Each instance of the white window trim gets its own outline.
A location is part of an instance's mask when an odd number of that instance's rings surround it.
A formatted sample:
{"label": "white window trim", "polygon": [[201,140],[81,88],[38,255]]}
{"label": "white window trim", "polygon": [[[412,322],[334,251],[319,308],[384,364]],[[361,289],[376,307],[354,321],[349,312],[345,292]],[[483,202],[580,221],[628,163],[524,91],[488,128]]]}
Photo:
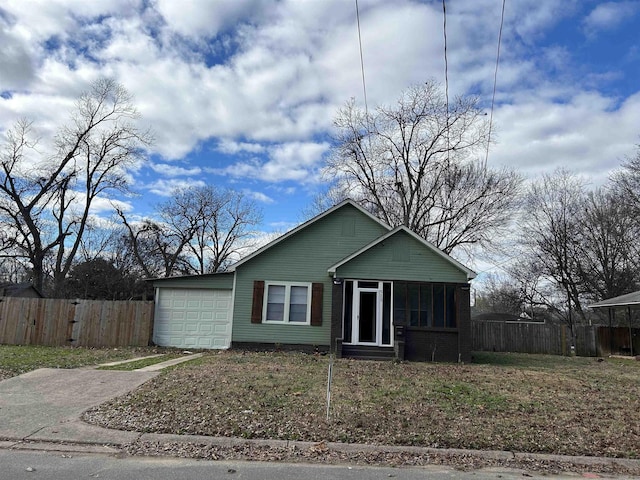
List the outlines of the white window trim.
{"label": "white window trim", "polygon": [[[300,282],[269,281],[265,281],[265,287],[263,299],[263,304],[262,315],[263,323],[281,325],[285,324],[290,325],[311,325],[311,310],[312,288],[312,283]],[[306,322],[290,322],[289,318],[290,302],[291,288],[296,286],[307,287],[307,299]],[[267,320],[267,312],[268,300],[269,286],[285,286],[284,312],[282,321],[271,320]]]}

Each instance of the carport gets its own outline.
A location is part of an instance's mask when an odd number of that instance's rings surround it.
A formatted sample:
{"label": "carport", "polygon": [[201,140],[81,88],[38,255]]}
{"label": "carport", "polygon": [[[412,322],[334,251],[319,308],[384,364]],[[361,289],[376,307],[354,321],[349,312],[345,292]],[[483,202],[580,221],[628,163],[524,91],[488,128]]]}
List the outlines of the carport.
{"label": "carport", "polygon": [[[640,354],[637,344],[634,348],[634,342],[638,344],[638,329],[633,328],[635,318],[640,310],[640,291],[636,291],[631,293],[615,297],[598,302],[588,306],[595,310],[602,309],[606,309],[608,314],[609,326],[610,331],[614,330],[612,325],[620,323],[616,318],[616,311],[622,311],[625,313],[628,327],[628,346],[631,356]],[[610,347],[613,352],[613,345],[614,337],[612,333],[610,336]]]}

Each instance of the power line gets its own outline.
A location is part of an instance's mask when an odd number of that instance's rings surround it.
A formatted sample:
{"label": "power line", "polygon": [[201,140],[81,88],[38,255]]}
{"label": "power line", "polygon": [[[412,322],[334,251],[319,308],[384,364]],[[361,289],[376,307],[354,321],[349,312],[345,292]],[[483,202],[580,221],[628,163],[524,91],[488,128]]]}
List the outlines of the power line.
{"label": "power line", "polygon": [[444,56],[445,78],[445,97],[447,117],[447,123],[448,125],[449,102],[449,96],[448,73],[448,68],[447,45],[447,33],[446,28],[447,24],[446,17],[446,5],[445,0],[442,0],[443,18],[443,26],[444,48]]}
{"label": "power line", "polygon": [[447,148],[446,152],[448,165],[451,146],[450,148],[450,129],[449,106],[449,94],[448,71],[447,41],[447,30],[446,5],[445,0],[442,0],[443,18],[443,28],[444,48],[445,88],[446,130],[446,136]]}
{"label": "power line", "polygon": [[367,118],[368,123],[368,108],[366,87],[365,74],[362,44],[360,22],[358,0],[355,0],[356,11],[359,46],[359,48],[361,65],[362,79],[364,98],[365,109],[365,113]]}
{"label": "power line", "polygon": [[494,74],[494,81],[492,99],[490,113],[489,124],[489,128],[485,160],[485,167],[488,160],[491,137],[493,117],[495,101],[497,81],[497,77],[499,65],[500,57],[500,52],[503,28],[504,20],[505,6],[506,0],[503,0],[502,7],[500,25],[497,48],[496,62]]}

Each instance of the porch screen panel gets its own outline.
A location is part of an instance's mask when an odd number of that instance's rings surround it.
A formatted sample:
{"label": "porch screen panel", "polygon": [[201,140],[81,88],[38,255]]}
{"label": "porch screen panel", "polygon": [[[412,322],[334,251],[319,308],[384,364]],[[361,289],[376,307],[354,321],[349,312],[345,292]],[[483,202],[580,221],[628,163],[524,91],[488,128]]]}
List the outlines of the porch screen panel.
{"label": "porch screen panel", "polygon": [[409,306],[410,320],[410,326],[420,326],[420,314],[419,305],[420,307],[419,299],[420,285],[416,283],[412,283],[408,285],[407,293]]}
{"label": "porch screen panel", "polygon": [[446,285],[446,316],[445,323],[446,327],[453,328],[457,327],[456,306],[456,302],[455,287],[451,285]]}
{"label": "porch screen panel", "polygon": [[394,282],[394,320],[395,324],[400,325],[406,325],[406,294],[407,284],[403,282]]}
{"label": "porch screen panel", "polygon": [[344,308],[343,335],[343,342],[348,343],[352,343],[352,328],[353,286],[353,281],[346,281],[344,286],[345,290],[344,299]]}
{"label": "porch screen panel", "polygon": [[428,284],[420,284],[420,326],[429,327],[433,325],[432,318],[433,314],[432,309],[432,285]]}
{"label": "porch screen panel", "polygon": [[445,327],[445,286],[441,284],[434,284],[433,287],[433,310],[434,320],[433,325],[436,327]]}
{"label": "porch screen panel", "polygon": [[393,282],[393,322],[397,325],[407,325],[411,327],[430,328],[457,328],[456,286],[439,283],[423,283]]}
{"label": "porch screen panel", "polygon": [[389,345],[391,342],[391,283],[383,283],[383,301],[382,324],[382,343],[385,345]]}

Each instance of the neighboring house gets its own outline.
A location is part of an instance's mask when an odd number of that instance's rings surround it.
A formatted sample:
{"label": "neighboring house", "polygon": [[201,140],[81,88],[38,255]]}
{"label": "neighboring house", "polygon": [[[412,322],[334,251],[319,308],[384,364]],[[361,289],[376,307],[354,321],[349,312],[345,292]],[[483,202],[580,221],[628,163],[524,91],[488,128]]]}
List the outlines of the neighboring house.
{"label": "neighboring house", "polygon": [[351,200],[346,200],[287,233],[243,259],[223,273],[155,279],[156,307],[153,341],[158,345],[188,348],[273,347],[330,350],[340,356],[447,361],[471,361],[469,281],[476,276],[473,272],[405,227],[390,228]]}
{"label": "neighboring house", "polygon": [[38,298],[42,298],[43,296],[36,287],[29,283],[14,283],[7,282],[3,283],[0,283],[0,297],[4,296],[9,297],[19,297]]}

